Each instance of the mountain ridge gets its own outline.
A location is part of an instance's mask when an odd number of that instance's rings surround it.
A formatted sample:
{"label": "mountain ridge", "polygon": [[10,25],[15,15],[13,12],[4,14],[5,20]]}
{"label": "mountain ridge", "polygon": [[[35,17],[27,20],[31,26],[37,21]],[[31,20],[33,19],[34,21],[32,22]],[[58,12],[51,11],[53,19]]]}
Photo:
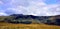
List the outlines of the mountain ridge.
{"label": "mountain ridge", "polygon": [[9,15],[12,17],[7,16],[9,17],[6,17],[4,20],[4,22],[13,23],[20,24],[21,23],[25,24],[38,23],[38,24],[42,23],[52,25],[60,25],[60,15],[52,16],[39,16],[29,15],[17,14],[11,14],[13,15]]}

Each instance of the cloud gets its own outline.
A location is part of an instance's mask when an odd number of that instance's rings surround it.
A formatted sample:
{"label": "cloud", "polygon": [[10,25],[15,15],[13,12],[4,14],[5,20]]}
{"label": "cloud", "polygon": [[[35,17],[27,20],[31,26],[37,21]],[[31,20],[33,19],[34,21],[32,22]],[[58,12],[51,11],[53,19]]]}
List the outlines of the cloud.
{"label": "cloud", "polygon": [[[23,7],[21,3],[21,5],[14,5],[17,7],[15,8],[7,8],[9,9],[16,13],[20,14],[20,13],[28,15],[40,15],[38,14],[43,13],[45,12],[41,12],[45,9],[45,11],[47,7],[44,6],[47,5],[43,2],[39,2],[35,1],[37,2],[33,1],[29,1],[28,3],[30,4],[27,6],[24,5]],[[14,3],[13,5],[16,4],[18,3]],[[20,4],[19,2],[18,4]],[[15,2],[15,1],[14,0],[14,2]],[[44,7],[46,8],[43,8]]]}
{"label": "cloud", "polygon": [[60,5],[56,4],[52,5],[50,5],[48,6],[50,14],[55,15],[60,15]]}
{"label": "cloud", "polygon": [[0,16],[7,16],[9,14],[6,14],[4,10],[0,10]]}
{"label": "cloud", "polygon": [[2,0],[1,2],[0,0],[0,5],[3,4]]}
{"label": "cloud", "polygon": [[7,16],[7,14],[3,12],[0,12],[0,16]]}
{"label": "cloud", "polygon": [[[59,8],[60,5],[58,4],[47,4],[46,5],[45,0],[12,0],[7,4],[6,5],[9,6],[5,11],[4,13],[9,14],[20,14],[29,15],[42,16],[47,16],[56,15],[60,14],[59,11],[60,13],[59,9],[60,11],[60,6]],[[8,5],[8,4],[9,4],[10,5]]]}

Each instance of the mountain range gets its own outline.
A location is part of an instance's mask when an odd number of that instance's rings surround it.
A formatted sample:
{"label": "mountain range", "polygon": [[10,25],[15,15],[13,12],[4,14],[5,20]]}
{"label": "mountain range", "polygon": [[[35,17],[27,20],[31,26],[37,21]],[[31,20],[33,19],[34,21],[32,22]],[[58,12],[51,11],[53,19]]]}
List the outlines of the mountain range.
{"label": "mountain range", "polygon": [[[5,19],[4,17],[4,20],[2,20],[4,22],[17,24],[30,24],[35,23],[39,24],[42,23],[50,25],[60,25],[60,15],[52,16],[39,16],[29,15],[17,14],[13,14],[9,16],[8,15]],[[0,21],[1,22],[1,19]]]}

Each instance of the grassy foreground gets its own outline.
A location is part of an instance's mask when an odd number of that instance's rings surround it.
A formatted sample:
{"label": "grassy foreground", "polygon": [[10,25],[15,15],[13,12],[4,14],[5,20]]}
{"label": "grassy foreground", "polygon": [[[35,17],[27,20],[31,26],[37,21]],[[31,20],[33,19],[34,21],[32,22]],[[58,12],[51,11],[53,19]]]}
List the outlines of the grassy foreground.
{"label": "grassy foreground", "polygon": [[60,29],[60,26],[49,25],[41,24],[14,24],[2,22],[0,22],[0,29]]}

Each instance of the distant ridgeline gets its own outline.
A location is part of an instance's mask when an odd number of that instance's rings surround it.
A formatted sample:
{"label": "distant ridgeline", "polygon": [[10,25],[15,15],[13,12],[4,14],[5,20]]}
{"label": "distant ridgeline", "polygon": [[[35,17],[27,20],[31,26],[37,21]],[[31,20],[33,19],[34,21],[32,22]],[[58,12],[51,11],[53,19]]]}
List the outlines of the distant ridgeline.
{"label": "distant ridgeline", "polygon": [[37,16],[29,15],[17,14],[13,14],[7,17],[3,20],[5,22],[18,24],[32,24],[37,23],[38,24],[42,23],[52,25],[60,25],[60,15],[52,16]]}

